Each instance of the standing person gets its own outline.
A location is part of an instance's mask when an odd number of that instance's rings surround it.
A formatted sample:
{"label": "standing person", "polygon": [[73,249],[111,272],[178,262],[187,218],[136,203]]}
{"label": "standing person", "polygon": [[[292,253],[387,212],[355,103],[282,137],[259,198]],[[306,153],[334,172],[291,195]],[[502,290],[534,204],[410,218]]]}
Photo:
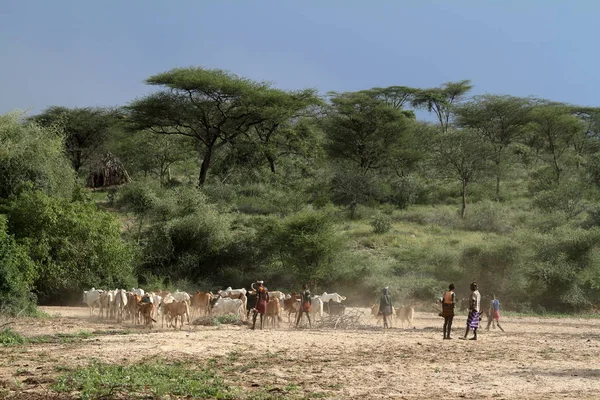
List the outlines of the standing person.
{"label": "standing person", "polygon": [[469,303],[469,312],[468,316],[466,329],[464,337],[460,339],[466,340],[470,329],[474,329],[473,330],[474,337],[469,340],[477,340],[477,330],[479,326],[480,319],[481,301],[481,296],[478,290],[478,285],[473,281],[470,286],[471,292]]}
{"label": "standing person", "polygon": [[452,324],[454,316],[454,312],[456,303],[454,288],[455,289],[454,283],[449,285],[449,290],[444,293],[441,299],[442,307],[442,311],[441,315],[444,319],[443,331],[444,335],[443,339],[451,339],[451,332]]}
{"label": "standing person", "polygon": [[251,329],[255,329],[257,314],[260,314],[260,328],[263,329],[263,323],[264,315],[266,312],[269,297],[267,288],[263,286],[264,281],[258,281],[255,283],[259,286],[256,289],[252,283],[251,288],[255,290],[257,295],[256,300],[256,305],[254,308],[253,320],[253,324]]}
{"label": "standing person", "polygon": [[492,298],[490,305],[490,318],[488,319],[488,323],[486,329],[487,330],[489,330],[490,326],[490,324],[495,328],[494,324],[494,320],[500,330],[501,329],[504,333],[504,330],[500,325],[499,321],[500,317],[500,303],[498,299],[496,297],[493,293]]}
{"label": "standing person", "polygon": [[312,328],[310,316],[310,310],[312,302],[311,295],[310,291],[307,284],[303,284],[303,290],[301,294],[301,303],[296,322],[296,328],[297,328],[303,314],[306,314],[309,322],[309,327]]}
{"label": "standing person", "polygon": [[382,294],[380,298],[379,307],[379,314],[383,316],[383,325],[384,329],[389,328],[388,324],[387,317],[392,315],[393,309],[392,299],[388,292],[389,292],[388,286],[382,289]]}

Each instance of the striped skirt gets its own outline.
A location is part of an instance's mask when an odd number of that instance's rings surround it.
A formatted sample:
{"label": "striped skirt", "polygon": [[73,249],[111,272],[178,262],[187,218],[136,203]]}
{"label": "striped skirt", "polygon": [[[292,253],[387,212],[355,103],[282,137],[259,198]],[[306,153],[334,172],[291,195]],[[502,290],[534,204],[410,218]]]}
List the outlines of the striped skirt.
{"label": "striped skirt", "polygon": [[472,329],[476,329],[479,327],[480,317],[480,313],[476,311],[470,311],[468,317],[467,322],[467,326]]}

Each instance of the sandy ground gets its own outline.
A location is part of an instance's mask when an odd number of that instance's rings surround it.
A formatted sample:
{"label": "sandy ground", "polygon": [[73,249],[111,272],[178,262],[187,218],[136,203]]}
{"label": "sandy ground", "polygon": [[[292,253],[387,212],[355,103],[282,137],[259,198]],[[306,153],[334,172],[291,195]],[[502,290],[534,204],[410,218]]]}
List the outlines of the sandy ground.
{"label": "sandy ground", "polygon": [[[244,326],[201,327],[185,325],[181,332],[156,328],[149,334],[147,330],[129,323],[120,324],[91,318],[87,309],[80,307],[41,307],[53,318],[41,319],[21,319],[12,328],[27,336],[85,331],[100,331],[92,337],[75,343],[34,344],[16,347],[0,347],[0,387],[20,382],[22,390],[43,391],[52,381],[62,366],[86,365],[94,358],[107,362],[125,364],[132,363],[158,355],[168,358],[218,359],[231,364],[260,360],[253,364],[249,372],[227,377],[236,385],[249,388],[297,386],[304,395],[318,393],[329,398],[359,398],[452,399],[465,398],[488,399],[600,399],[600,319],[503,318],[504,334],[497,329],[480,332],[479,341],[441,340],[442,319],[431,313],[415,313],[415,329],[368,330],[288,329],[287,323],[277,330],[252,331]],[[454,323],[454,339],[463,334],[466,317],[458,316]],[[118,335],[111,331],[128,331],[127,335]]]}

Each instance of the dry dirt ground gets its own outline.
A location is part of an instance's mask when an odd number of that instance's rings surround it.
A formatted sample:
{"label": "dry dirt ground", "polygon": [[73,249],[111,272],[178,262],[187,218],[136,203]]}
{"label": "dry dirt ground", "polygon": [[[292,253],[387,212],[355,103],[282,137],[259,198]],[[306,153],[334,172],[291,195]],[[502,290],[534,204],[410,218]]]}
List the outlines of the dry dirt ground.
{"label": "dry dirt ground", "polygon": [[482,331],[478,341],[455,340],[464,332],[465,316],[455,317],[454,340],[441,340],[441,319],[432,313],[415,313],[415,329],[394,328],[385,332],[378,330],[289,329],[285,323],[277,330],[252,331],[245,326],[222,325],[218,327],[188,326],[178,331],[155,328],[151,332],[127,322],[121,324],[90,318],[88,310],[82,307],[41,307],[53,318],[17,320],[12,329],[28,336],[87,331],[97,332],[89,338],[71,343],[31,344],[23,346],[0,347],[0,386],[14,384],[31,397],[48,387],[64,366],[70,368],[87,365],[93,358],[109,363],[132,364],[156,355],[169,359],[192,358],[202,362],[210,358],[219,360],[218,367],[244,364],[248,367],[220,371],[229,384],[240,386],[250,393],[258,387],[280,388],[286,398],[284,388],[294,387],[297,395],[308,397],[383,399],[388,398],[423,399],[554,399],[558,398],[587,399],[600,399],[600,319],[513,317],[502,318],[505,334],[497,330]]}

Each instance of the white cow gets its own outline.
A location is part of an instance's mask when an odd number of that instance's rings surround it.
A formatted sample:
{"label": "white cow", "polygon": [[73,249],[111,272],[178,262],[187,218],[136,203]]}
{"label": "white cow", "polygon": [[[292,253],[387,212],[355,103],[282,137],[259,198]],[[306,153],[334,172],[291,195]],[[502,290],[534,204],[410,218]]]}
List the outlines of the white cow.
{"label": "white cow", "polygon": [[93,311],[96,307],[100,307],[100,297],[103,291],[101,290],[97,290],[93,287],[91,290],[83,292],[83,302],[87,304],[89,308],[90,313],[90,317],[92,317],[93,313]]}
{"label": "white cow", "polygon": [[101,293],[100,298],[100,303],[99,318],[110,318],[110,313],[113,306],[116,291],[110,290],[109,291],[105,291]]}
{"label": "white cow", "polygon": [[178,290],[170,295],[176,300],[174,301],[185,301],[188,305],[189,307],[191,300],[191,299],[190,295],[186,292],[183,292]]}
{"label": "white cow", "polygon": [[247,291],[245,288],[237,289],[233,289],[229,287],[224,290],[218,290],[217,294],[221,295],[223,297],[227,297],[238,296],[242,294],[247,295]]}
{"label": "white cow", "polygon": [[133,288],[131,291],[133,294],[138,295],[143,297],[145,293],[145,291],[143,289],[139,288]]}
{"label": "white cow", "polygon": [[118,322],[121,322],[124,318],[124,313],[126,309],[127,305],[127,294],[125,290],[124,289],[120,289],[116,291],[115,296],[115,303],[116,317]]}
{"label": "white cow", "polygon": [[312,302],[311,303],[310,314],[312,317],[313,321],[316,321],[316,316],[318,315],[322,321],[322,319],[324,314],[323,311],[323,303],[324,305],[322,298],[319,297],[321,296],[314,296],[311,298]]}
{"label": "white cow", "polygon": [[269,294],[269,298],[278,298],[280,302],[280,304],[283,304],[283,302],[286,298],[286,296],[283,292],[279,291],[270,291]]}
{"label": "white cow", "polygon": [[340,303],[345,300],[347,298],[336,293],[329,294],[325,291],[320,297],[321,299],[324,303],[328,303],[331,299],[335,302]]}
{"label": "white cow", "polygon": [[224,298],[218,298],[212,307],[212,315],[218,316],[219,315],[232,314],[236,314],[240,316],[240,319],[244,320],[245,312],[244,306],[242,300],[238,299]]}
{"label": "white cow", "polygon": [[159,305],[160,305],[163,299],[162,298],[160,295],[152,293],[150,297],[151,301],[152,302],[154,306],[153,308],[152,317],[157,318],[158,318]]}

